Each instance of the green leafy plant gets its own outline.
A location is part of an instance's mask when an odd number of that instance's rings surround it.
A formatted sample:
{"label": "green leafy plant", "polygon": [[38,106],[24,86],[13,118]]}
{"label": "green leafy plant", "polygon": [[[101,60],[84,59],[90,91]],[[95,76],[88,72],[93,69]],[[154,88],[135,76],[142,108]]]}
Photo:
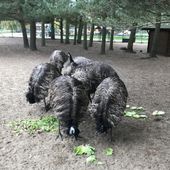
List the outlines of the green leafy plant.
{"label": "green leafy plant", "polygon": [[105,154],[108,156],[111,156],[113,153],[113,149],[112,148],[108,148],[105,150]]}
{"label": "green leafy plant", "polygon": [[94,155],[95,151],[95,148],[89,145],[82,145],[75,147],[73,152],[77,155],[85,155],[89,156]]}
{"label": "green leafy plant", "polygon": [[11,127],[18,133],[21,133],[22,131],[26,131],[31,134],[32,134],[38,131],[39,132],[54,132],[58,130],[58,119],[56,117],[52,116],[45,116],[40,119],[34,120],[30,119],[26,120],[14,121],[10,123]]}
{"label": "green leafy plant", "polygon": [[73,151],[76,155],[81,155],[79,156],[83,155],[87,155],[89,157],[86,158],[86,162],[89,163],[98,163],[98,162],[95,155],[95,150],[96,152],[95,148],[89,145],[81,145],[76,147],[75,147]]}
{"label": "green leafy plant", "polygon": [[130,107],[128,104],[126,107],[126,111],[125,109],[124,114],[126,117],[130,117],[138,119],[139,118],[147,118],[147,115],[144,114],[144,108],[142,107],[138,107],[134,106]]}

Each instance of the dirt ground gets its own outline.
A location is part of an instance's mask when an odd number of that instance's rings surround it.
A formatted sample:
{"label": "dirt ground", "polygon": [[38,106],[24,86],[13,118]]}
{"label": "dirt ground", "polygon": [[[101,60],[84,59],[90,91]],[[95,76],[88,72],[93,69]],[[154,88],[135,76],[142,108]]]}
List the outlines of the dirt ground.
{"label": "dirt ground", "polygon": [[[156,59],[145,60],[139,58],[147,56],[146,51],[146,45],[135,45],[136,54],[129,54],[119,49],[127,45],[115,43],[114,51],[107,51],[106,55],[99,55],[100,44],[96,43],[93,48],[91,48],[87,51],[83,50],[82,45],[62,45],[57,41],[48,40],[47,46],[42,48],[38,45],[38,51],[34,52],[22,48],[22,39],[18,38],[0,38],[0,170],[88,170],[102,169],[111,170],[166,170],[170,169],[170,58],[161,56]],[[84,56],[105,62],[113,66],[127,86],[129,94],[128,104],[132,106],[143,106],[146,110],[146,114],[150,117],[146,120],[136,120],[129,118],[125,118],[114,131],[114,141],[111,142],[108,135],[95,135],[94,121],[88,117],[80,125],[81,134],[84,138],[75,142],[72,138],[64,138],[63,142],[60,139],[56,140],[56,134],[47,133],[43,133],[32,135],[25,133],[17,136],[8,125],[10,121],[23,119],[40,117],[43,111],[42,104],[29,105],[26,101],[25,94],[28,84],[28,80],[34,66],[40,63],[49,61],[49,57],[54,49],[60,49],[70,53],[74,56]],[[73,148],[81,144],[89,144],[96,148],[97,159],[104,165],[86,164],[86,156],[75,156],[73,152]],[[159,121],[155,121],[151,113],[155,110],[163,110],[167,114]],[[106,156],[103,151],[108,147],[113,148],[113,156]]]}

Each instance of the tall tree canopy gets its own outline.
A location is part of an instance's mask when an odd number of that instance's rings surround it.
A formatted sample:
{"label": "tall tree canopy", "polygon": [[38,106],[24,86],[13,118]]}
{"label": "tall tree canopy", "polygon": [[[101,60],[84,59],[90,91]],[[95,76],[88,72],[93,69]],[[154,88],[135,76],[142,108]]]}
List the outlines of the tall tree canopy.
{"label": "tall tree canopy", "polygon": [[[103,54],[105,53],[106,47],[105,49],[107,28],[111,28],[110,49],[113,49],[113,37],[114,29],[130,29],[131,31],[130,39],[128,45],[129,51],[133,51],[133,43],[135,40],[135,35],[136,29],[144,25],[155,24],[156,31],[155,32],[153,47],[151,51],[151,56],[156,56],[156,49],[160,27],[162,23],[170,21],[170,0],[142,0],[144,1],[136,0],[0,0],[0,20],[17,20],[21,23],[21,27],[22,27],[25,46],[28,46],[26,39],[25,23],[29,23],[31,26],[31,43],[35,43],[35,22],[42,22],[42,23],[54,21],[54,18],[60,21],[61,42],[63,42],[63,33],[64,29],[63,26],[65,26],[66,34],[66,42],[69,42],[69,32],[70,24],[75,25],[75,31],[74,44],[76,44],[76,38],[79,43],[81,42],[82,32],[83,28],[88,29],[90,24],[92,29],[91,28],[90,41],[89,46],[92,46],[93,37],[93,33],[96,25],[102,28],[101,31],[102,35],[101,52]],[[87,32],[88,31],[84,30],[84,46],[87,50]]]}

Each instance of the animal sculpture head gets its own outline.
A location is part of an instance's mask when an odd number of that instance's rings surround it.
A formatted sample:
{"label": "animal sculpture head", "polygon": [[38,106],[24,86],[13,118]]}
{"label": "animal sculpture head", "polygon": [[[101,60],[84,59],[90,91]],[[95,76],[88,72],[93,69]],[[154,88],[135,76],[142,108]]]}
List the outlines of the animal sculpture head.
{"label": "animal sculpture head", "polygon": [[70,136],[74,136],[77,141],[78,135],[79,137],[80,130],[78,128],[78,124],[77,123],[73,123],[73,120],[70,120],[67,131],[67,134]]}
{"label": "animal sculpture head", "polygon": [[69,56],[64,53],[65,52],[58,50],[56,50],[51,54],[50,59],[50,63],[56,66],[60,73],[61,73],[61,71],[65,62],[67,61]]}

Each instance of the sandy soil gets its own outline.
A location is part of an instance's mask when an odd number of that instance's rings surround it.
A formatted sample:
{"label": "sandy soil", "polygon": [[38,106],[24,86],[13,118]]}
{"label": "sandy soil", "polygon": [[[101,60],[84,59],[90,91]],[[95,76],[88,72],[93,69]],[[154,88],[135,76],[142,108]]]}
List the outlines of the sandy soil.
{"label": "sandy soil", "polygon": [[[38,46],[39,51],[33,52],[23,49],[22,44],[22,40],[18,38],[0,38],[0,170],[74,170],[96,169],[117,170],[168,170],[170,167],[170,58],[159,56],[158,59],[142,60],[141,57],[146,57],[146,45],[135,45],[136,54],[129,54],[119,49],[127,44],[115,44],[114,51],[107,51],[107,55],[100,55],[99,52],[100,45],[96,43],[95,46],[87,51],[83,50],[81,45],[76,46],[70,45],[62,45],[57,41],[52,41],[48,40],[46,48]],[[146,113],[150,118],[146,120],[136,120],[125,117],[118,127],[114,130],[114,142],[110,142],[108,135],[103,135],[95,136],[94,122],[88,117],[80,124],[81,134],[84,138],[78,142],[66,137],[63,141],[55,139],[57,134],[43,133],[32,135],[25,133],[17,136],[8,125],[10,121],[31,118],[39,117],[43,111],[42,104],[33,106],[26,103],[25,96],[28,80],[34,66],[40,63],[47,62],[51,53],[55,49],[59,49],[70,52],[74,55],[80,55],[103,61],[112,65],[126,84],[129,94],[128,104],[135,106],[142,106],[146,109]],[[73,147],[81,144],[89,144],[96,148],[97,152],[97,158],[105,164],[101,165],[89,165],[85,163],[85,157],[79,157],[74,155],[73,151]],[[164,110],[166,114],[161,121],[155,121],[151,113],[155,110]],[[105,155],[103,151],[108,147],[113,148],[113,155],[109,157]],[[143,52],[139,52],[142,48]]]}

